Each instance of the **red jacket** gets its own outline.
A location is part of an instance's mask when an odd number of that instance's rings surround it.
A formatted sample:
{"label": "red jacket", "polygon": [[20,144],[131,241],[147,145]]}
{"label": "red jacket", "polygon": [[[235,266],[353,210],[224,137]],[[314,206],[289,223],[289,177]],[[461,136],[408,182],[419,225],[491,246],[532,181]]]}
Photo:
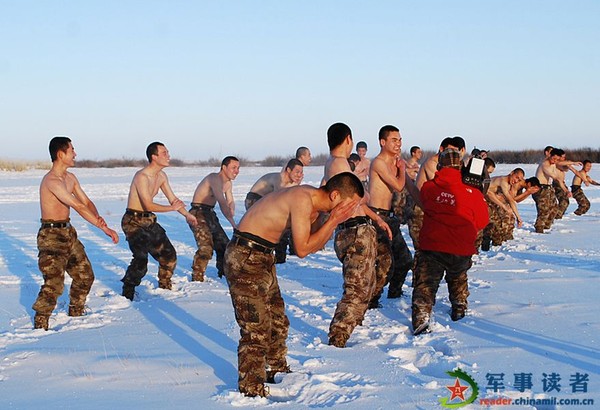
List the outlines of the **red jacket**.
{"label": "red jacket", "polygon": [[447,253],[457,255],[469,256],[476,253],[475,244],[477,233],[489,223],[488,207],[483,195],[480,191],[463,183],[460,170],[447,167],[437,171],[434,179],[426,182],[421,188],[420,195],[424,210],[424,217],[419,239],[420,249]]}

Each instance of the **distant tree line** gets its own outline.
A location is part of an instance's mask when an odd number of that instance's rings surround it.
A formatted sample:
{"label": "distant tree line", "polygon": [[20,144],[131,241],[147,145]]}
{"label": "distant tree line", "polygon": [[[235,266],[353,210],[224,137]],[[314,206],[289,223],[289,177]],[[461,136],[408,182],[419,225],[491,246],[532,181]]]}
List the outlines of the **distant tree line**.
{"label": "distant tree line", "polygon": [[[543,155],[542,149],[514,150],[503,150],[489,151],[487,155],[499,164],[519,164],[538,163]],[[77,159],[77,167],[86,168],[93,168],[144,167],[149,162],[144,158],[123,158],[119,159],[95,160]],[[284,156],[271,155],[257,161],[250,160],[243,156],[238,156],[242,167],[247,166],[280,167],[285,165],[294,155]],[[9,171],[21,171],[29,169],[49,169],[52,164],[38,161],[33,162],[4,160],[0,159],[0,170]],[[568,160],[581,161],[587,159],[594,163],[600,163],[600,149],[586,147],[573,149],[565,149]],[[186,161],[172,157],[170,165],[174,167],[219,167],[223,158],[211,157],[206,160]],[[329,154],[320,154],[313,154],[311,166],[324,166]],[[422,161],[434,154],[434,151],[424,151]],[[409,158],[410,154],[406,151],[402,153],[404,158]]]}

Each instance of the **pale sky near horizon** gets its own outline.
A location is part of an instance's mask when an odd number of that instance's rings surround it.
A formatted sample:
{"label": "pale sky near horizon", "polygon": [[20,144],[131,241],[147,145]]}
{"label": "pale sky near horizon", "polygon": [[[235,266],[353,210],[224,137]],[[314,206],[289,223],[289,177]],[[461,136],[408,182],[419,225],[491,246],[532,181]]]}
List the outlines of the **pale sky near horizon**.
{"label": "pale sky near horizon", "polygon": [[110,1],[0,1],[0,126],[4,159],[48,160],[47,143],[54,134],[72,137],[79,159],[143,158],[146,146],[155,139],[164,142],[174,158],[189,160],[236,155],[255,160],[271,155],[291,155],[299,145],[307,145],[315,154],[327,152],[326,129],[338,120],[351,126],[355,142],[364,139],[369,145],[369,157],[377,154],[377,131],[387,123],[401,128],[404,152],[412,145],[435,150],[444,136],[461,135],[472,146],[490,149],[527,149],[553,145],[565,148],[598,147],[600,79],[600,1],[312,1]]}

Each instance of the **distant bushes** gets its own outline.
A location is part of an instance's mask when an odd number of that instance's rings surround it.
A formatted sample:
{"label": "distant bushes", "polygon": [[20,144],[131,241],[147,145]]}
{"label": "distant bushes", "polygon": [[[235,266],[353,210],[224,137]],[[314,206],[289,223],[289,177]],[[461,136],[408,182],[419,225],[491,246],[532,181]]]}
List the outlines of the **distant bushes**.
{"label": "distant bushes", "polygon": [[[508,150],[494,150],[488,152],[488,156],[493,159],[496,164],[524,164],[539,163],[543,155],[543,148],[541,149],[530,149],[518,151]],[[568,160],[581,161],[588,159],[593,163],[600,163],[600,149],[585,148],[569,149],[563,149],[565,150]],[[434,154],[434,151],[423,151],[423,160]],[[406,159],[410,158],[410,153],[403,153],[403,157]]]}
{"label": "distant bushes", "polygon": [[[538,163],[543,155],[542,149],[529,149],[525,150],[503,150],[489,151],[489,155],[496,163],[513,164],[519,164]],[[142,168],[148,164],[147,159],[120,158],[122,159],[92,160],[76,160],[76,166],[82,168],[107,168],[130,167]],[[242,156],[236,156],[240,161],[242,167],[256,166],[273,167],[282,167],[294,156],[291,154],[287,156],[272,155],[258,161],[252,161]],[[38,161],[34,162],[4,160],[0,159],[0,170],[9,171],[22,171],[30,169],[47,169],[51,168],[51,163]],[[588,159],[593,163],[600,163],[600,149],[595,149],[588,147],[572,149],[565,149],[568,160],[581,161]],[[172,158],[169,164],[173,167],[219,167],[223,158],[211,157],[206,160],[199,160],[191,162]],[[322,153],[312,155],[312,166],[324,166],[329,154]],[[433,151],[423,150],[423,161],[435,153]],[[409,152],[404,152],[402,156],[406,159],[410,158]]]}
{"label": "distant bushes", "polygon": [[51,162],[43,162],[39,161],[37,162],[17,161],[7,160],[0,159],[0,170],[5,171],[23,171],[31,169],[51,169]]}

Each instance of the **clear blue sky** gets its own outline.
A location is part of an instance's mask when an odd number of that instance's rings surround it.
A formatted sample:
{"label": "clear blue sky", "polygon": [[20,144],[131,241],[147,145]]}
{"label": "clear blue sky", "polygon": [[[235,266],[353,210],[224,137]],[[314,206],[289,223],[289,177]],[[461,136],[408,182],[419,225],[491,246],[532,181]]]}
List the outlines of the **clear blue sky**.
{"label": "clear blue sky", "polygon": [[48,159],[47,144],[52,135],[70,135],[80,159],[142,158],[147,144],[157,139],[165,143],[174,157],[189,160],[238,155],[251,159],[292,154],[298,145],[306,145],[315,153],[327,153],[326,130],[332,122],[344,121],[352,128],[355,141],[367,140],[370,155],[377,154],[377,132],[382,125],[393,124],[401,129],[405,151],[412,145],[434,150],[444,136],[463,135],[470,147],[520,149],[548,146],[600,148],[600,1],[315,1],[311,0],[235,1],[0,1],[0,131],[5,159]]}

